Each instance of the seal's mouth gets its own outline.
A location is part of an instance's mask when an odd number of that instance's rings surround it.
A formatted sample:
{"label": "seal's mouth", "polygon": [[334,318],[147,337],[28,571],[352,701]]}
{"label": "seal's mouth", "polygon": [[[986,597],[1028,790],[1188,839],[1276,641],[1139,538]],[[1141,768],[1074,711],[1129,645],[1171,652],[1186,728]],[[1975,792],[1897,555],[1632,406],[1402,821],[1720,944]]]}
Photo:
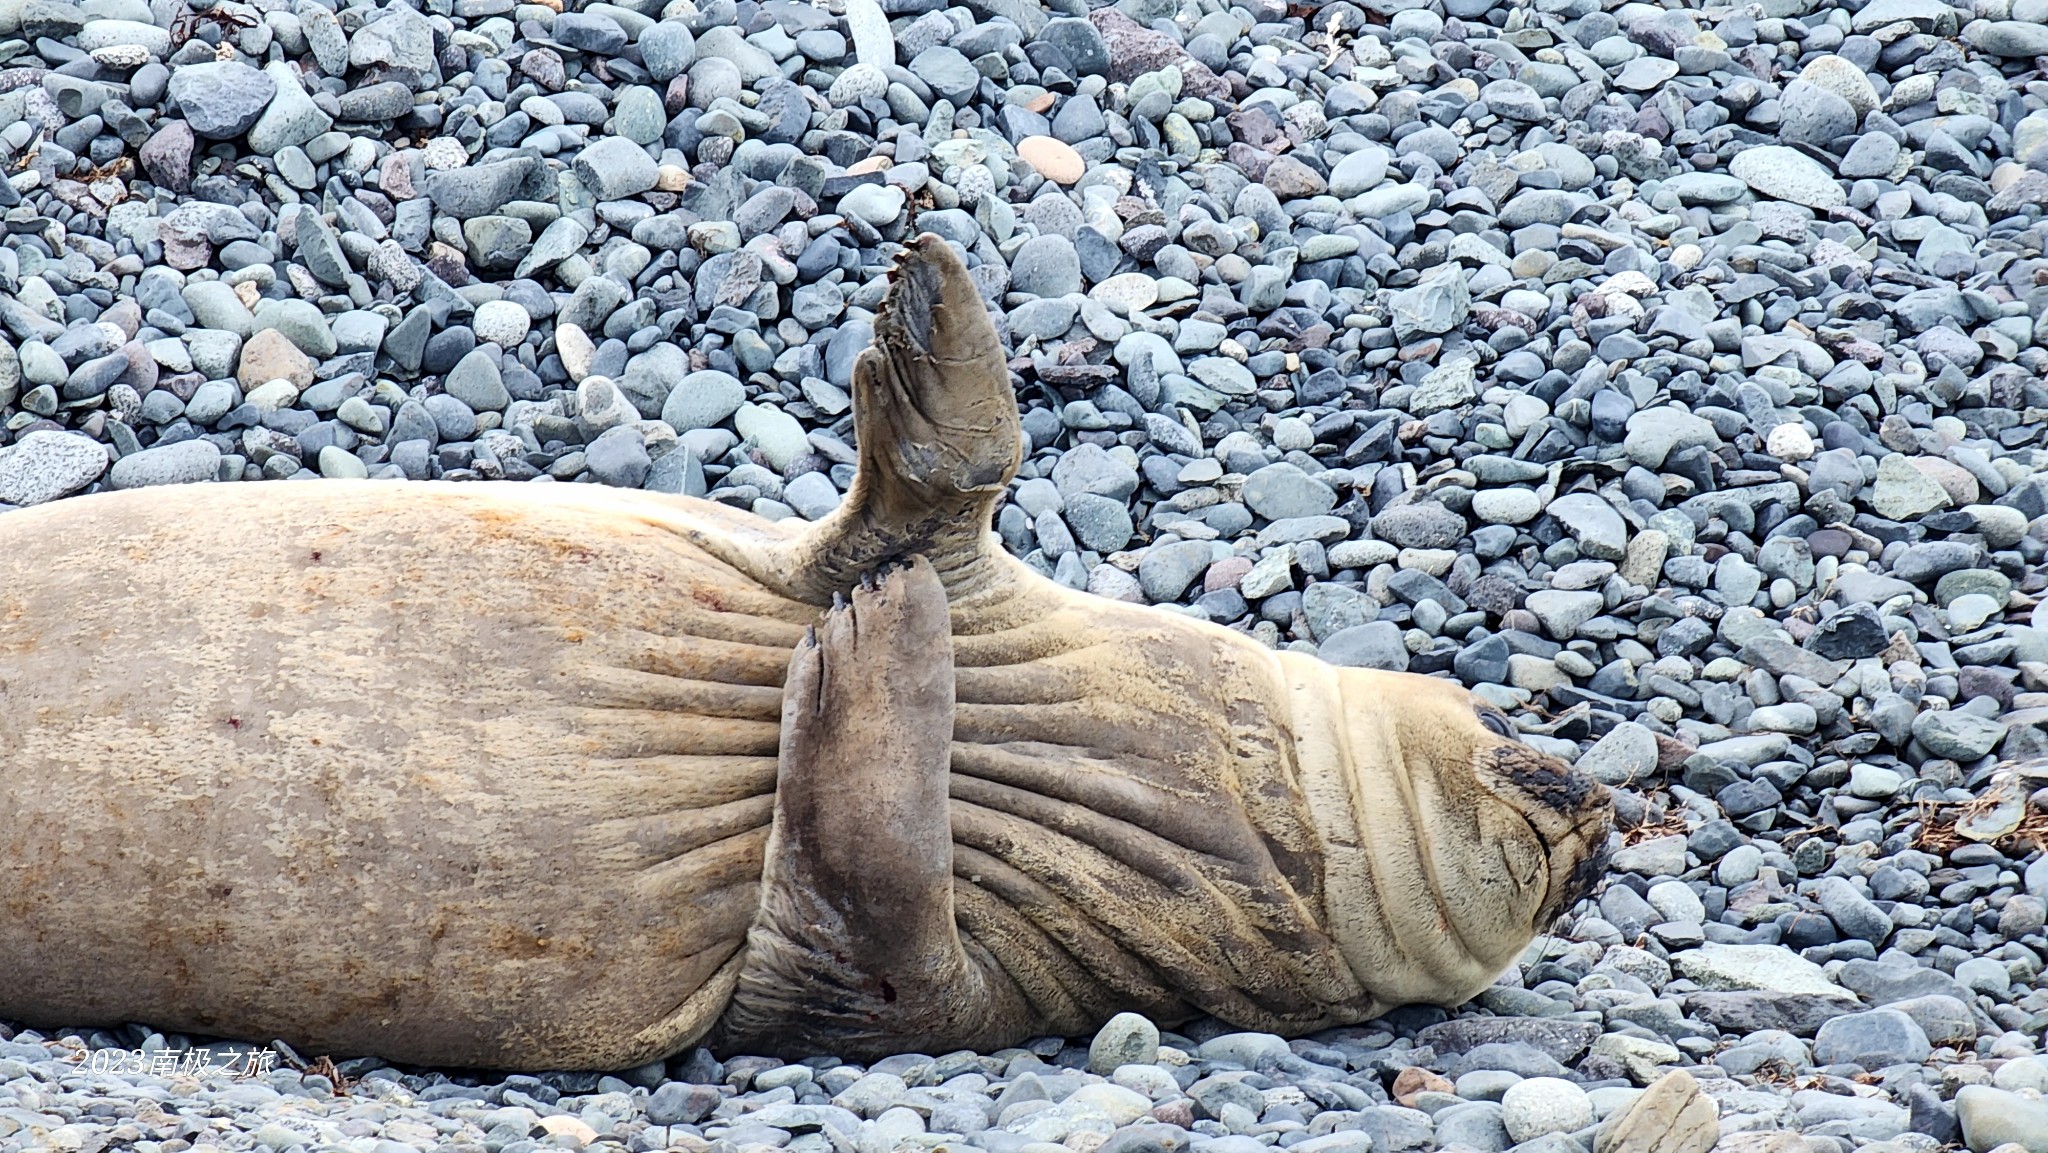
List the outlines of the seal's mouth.
{"label": "seal's mouth", "polygon": [[1547,923],[1555,921],[1581,902],[1593,896],[1608,869],[1609,853],[1607,825],[1603,824],[1590,843],[1590,852],[1583,841],[1577,855],[1578,863],[1556,885],[1553,892],[1539,911],[1539,923]]}

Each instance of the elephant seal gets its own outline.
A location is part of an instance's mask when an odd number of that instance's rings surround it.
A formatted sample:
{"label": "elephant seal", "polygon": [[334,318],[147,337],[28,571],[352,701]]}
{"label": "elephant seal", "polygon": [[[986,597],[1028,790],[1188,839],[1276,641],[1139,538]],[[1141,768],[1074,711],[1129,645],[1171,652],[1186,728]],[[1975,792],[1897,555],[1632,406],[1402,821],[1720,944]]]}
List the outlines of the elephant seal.
{"label": "elephant seal", "polygon": [[326,483],[154,489],[90,496],[0,516],[0,1017],[53,1026],[146,1020],[166,1028],[428,1064],[519,1070],[633,1067],[701,1042],[732,1051],[843,1055],[1001,1047],[1034,1035],[1083,1032],[1123,1009],[1172,1023],[1207,1012],[1241,1027],[1293,1034],[1367,1019],[1401,1002],[1457,1003],[1480,990],[1595,879],[1611,818],[1604,789],[1517,741],[1458,685],[1334,666],[1161,610],[1101,600],[1048,582],[992,544],[988,518],[1019,461],[1021,434],[999,339],[956,254],[928,235],[905,250],[855,380],[858,476],[841,510],[812,526],[772,523],[706,501],[571,485]]}

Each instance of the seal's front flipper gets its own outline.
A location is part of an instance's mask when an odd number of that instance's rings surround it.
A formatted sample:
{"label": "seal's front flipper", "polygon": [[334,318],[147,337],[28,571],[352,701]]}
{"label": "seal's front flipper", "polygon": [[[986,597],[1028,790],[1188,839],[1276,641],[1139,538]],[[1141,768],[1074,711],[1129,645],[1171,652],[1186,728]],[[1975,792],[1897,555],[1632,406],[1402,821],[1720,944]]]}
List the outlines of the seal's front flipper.
{"label": "seal's front flipper", "polygon": [[790,575],[795,595],[821,603],[876,566],[917,552],[929,556],[947,589],[956,593],[969,584],[986,551],[990,512],[1021,461],[1021,428],[1003,349],[990,316],[960,258],[945,240],[924,233],[909,243],[891,273],[890,290],[876,318],[874,344],[856,361],[853,394],[858,456],[856,480],[840,511],[818,525],[807,539],[800,569]]}
{"label": "seal's front flipper", "polygon": [[757,918],[732,1002],[720,1024],[719,1044],[746,1051],[858,1054],[960,1048],[1016,1026],[1026,1015],[1020,997],[999,970],[967,954],[955,926],[948,782],[954,707],[954,677],[946,594],[931,564],[918,556],[859,582],[798,647],[785,684],[777,794]]}

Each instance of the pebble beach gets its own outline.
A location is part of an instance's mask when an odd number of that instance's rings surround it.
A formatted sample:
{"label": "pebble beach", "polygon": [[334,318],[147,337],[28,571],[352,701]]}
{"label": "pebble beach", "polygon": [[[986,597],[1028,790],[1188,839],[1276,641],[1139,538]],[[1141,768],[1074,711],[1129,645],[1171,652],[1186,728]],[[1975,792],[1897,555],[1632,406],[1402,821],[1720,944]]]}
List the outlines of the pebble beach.
{"label": "pebble beach", "polygon": [[0,1021],[0,1152],[520,1153],[584,1148],[703,1153],[1406,1153],[2048,1153],[2048,0],[1362,0],[821,0],[200,0],[0,0],[0,509],[153,485],[452,480],[608,485],[706,498],[778,520],[830,514],[854,475],[850,383],[901,242],[928,231],[960,247],[1009,351],[1028,451],[993,526],[1007,549],[1063,585],[1208,620],[1335,663],[1454,678],[1614,790],[1619,821],[1607,881],[1476,999],[1295,1039],[1123,1015],[1087,1035],[992,1053],[903,1054],[865,1065],[690,1051],[640,1069],[505,1076],[124,1027],[34,1030]]}

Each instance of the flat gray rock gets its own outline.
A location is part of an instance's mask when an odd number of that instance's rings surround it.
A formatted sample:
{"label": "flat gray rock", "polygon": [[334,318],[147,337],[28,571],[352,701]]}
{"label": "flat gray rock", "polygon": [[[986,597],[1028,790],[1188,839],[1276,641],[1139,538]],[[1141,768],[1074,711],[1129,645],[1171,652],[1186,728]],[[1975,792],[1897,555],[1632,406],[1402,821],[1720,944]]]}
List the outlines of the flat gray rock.
{"label": "flat gray rock", "polygon": [[1730,173],[1764,195],[1816,209],[1825,209],[1845,204],[1848,198],[1826,168],[1803,153],[1788,147],[1771,145],[1744,149],[1730,163]]}
{"label": "flat gray rock", "polygon": [[198,136],[212,140],[228,140],[249,132],[270,105],[277,85],[269,75],[238,61],[210,61],[179,66],[170,77],[170,95],[177,101],[187,123]]}

